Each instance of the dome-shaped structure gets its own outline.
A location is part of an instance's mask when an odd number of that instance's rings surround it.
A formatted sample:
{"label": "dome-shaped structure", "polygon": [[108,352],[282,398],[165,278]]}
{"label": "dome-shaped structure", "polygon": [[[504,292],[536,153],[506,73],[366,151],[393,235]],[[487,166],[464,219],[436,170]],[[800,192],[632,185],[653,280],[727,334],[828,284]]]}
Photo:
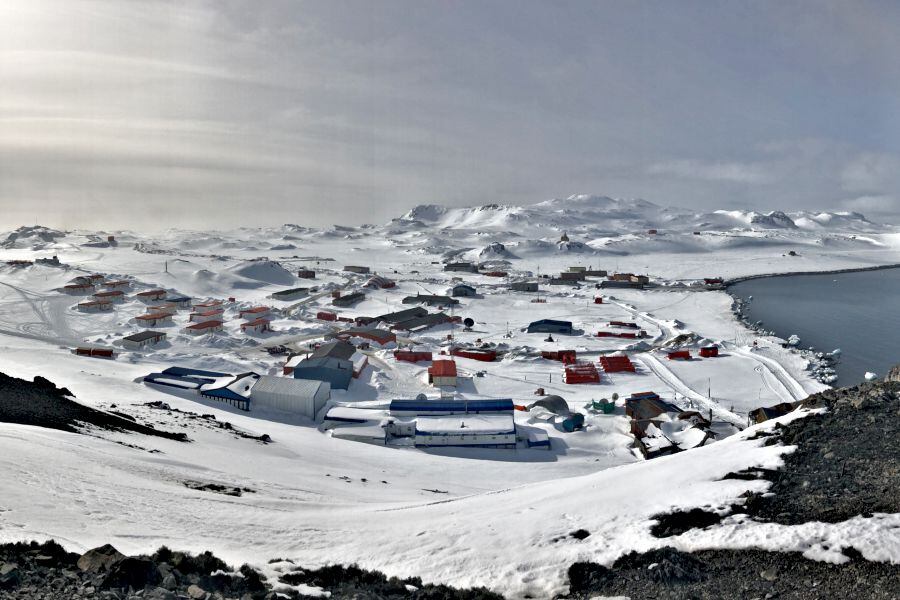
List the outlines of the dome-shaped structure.
{"label": "dome-shaped structure", "polygon": [[537,407],[543,408],[557,415],[567,415],[571,412],[565,399],[557,395],[550,395],[542,397],[527,407],[531,410]]}

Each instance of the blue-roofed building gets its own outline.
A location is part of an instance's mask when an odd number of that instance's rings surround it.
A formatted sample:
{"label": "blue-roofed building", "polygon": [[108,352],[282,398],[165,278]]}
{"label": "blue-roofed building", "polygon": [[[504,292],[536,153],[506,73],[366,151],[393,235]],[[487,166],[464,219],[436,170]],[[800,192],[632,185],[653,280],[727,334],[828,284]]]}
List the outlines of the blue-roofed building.
{"label": "blue-roofed building", "polygon": [[165,298],[163,302],[175,305],[176,308],[181,309],[192,309],[192,300],[190,297],[177,295],[175,296],[170,296]]}
{"label": "blue-roofed building", "polygon": [[308,358],[295,365],[292,373],[294,378],[321,381],[329,383],[331,389],[348,389],[351,380],[354,372],[354,364],[349,360],[325,356],[316,358]]}
{"label": "blue-roofed building", "polygon": [[416,399],[410,400],[396,399],[391,401],[389,408],[391,414],[399,416],[420,415],[446,415],[451,414],[512,413],[514,409],[513,400],[507,399],[442,400]]}
{"label": "blue-roofed building", "polygon": [[201,396],[217,400],[246,411],[250,409],[250,402],[251,390],[260,378],[258,374],[250,372],[231,377],[216,380],[201,387],[199,391]]}
{"label": "blue-roofed building", "polygon": [[530,323],[527,329],[528,333],[552,333],[569,335],[573,334],[573,326],[571,322],[551,319],[543,319]]}
{"label": "blue-roofed building", "polygon": [[183,376],[191,376],[209,378],[217,378],[230,376],[230,374],[226,373],[202,370],[183,367],[174,366],[166,369],[161,372],[166,375]]}
{"label": "blue-roofed building", "polygon": [[472,297],[476,296],[476,288],[470,285],[460,283],[453,286],[451,290],[451,296],[456,297]]}
{"label": "blue-roofed building", "polygon": [[162,373],[151,373],[143,378],[143,383],[184,390],[197,390],[203,385],[214,380],[193,377],[173,375]]}

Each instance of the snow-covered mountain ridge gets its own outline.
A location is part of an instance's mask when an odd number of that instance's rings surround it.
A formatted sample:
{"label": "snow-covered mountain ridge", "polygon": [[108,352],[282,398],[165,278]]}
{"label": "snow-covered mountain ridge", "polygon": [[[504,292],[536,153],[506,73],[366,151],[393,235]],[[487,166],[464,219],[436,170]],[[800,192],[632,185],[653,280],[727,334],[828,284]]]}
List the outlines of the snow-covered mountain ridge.
{"label": "snow-covered mountain ridge", "polygon": [[431,204],[418,205],[391,223],[395,224],[422,225],[448,229],[513,229],[517,226],[541,226],[562,229],[602,228],[623,233],[655,228],[683,232],[741,229],[759,230],[776,229],[879,231],[885,227],[874,223],[858,212],[812,212],[806,211],[786,212],[779,210],[764,212],[745,210],[718,210],[710,212],[698,212],[676,207],[665,207],[640,199],[624,199],[582,194],[521,206],[494,204],[470,207],[453,208]]}

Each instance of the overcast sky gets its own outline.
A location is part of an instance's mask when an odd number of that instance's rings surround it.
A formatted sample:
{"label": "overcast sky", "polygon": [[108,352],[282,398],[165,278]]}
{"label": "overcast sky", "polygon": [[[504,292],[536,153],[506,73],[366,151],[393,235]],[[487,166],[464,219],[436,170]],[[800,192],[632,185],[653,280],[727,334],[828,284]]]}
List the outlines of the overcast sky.
{"label": "overcast sky", "polygon": [[298,1],[2,0],[0,8],[0,227],[38,223],[60,227],[164,227],[385,222],[419,203],[469,205],[493,202],[527,204],[577,193],[643,198],[661,204],[707,209],[721,208],[858,210],[874,218],[900,220],[900,2],[554,2]]}

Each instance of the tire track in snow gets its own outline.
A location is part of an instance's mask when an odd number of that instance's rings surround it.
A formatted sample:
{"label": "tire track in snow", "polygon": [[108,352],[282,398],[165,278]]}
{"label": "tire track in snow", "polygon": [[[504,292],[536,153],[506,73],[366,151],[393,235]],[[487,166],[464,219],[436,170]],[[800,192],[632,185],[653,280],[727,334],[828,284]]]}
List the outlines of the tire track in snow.
{"label": "tire track in snow", "polygon": [[689,387],[686,383],[654,356],[648,353],[636,354],[635,358],[672,390],[691,400],[707,410],[711,410],[721,418],[741,428],[745,427],[745,419],[738,415],[723,408],[718,404]]}
{"label": "tire track in snow", "polygon": [[803,400],[810,395],[797,380],[776,360],[766,357],[761,356],[756,353],[741,349],[728,343],[731,352],[754,360],[774,378],[781,384],[787,394],[786,398],[781,394],[777,394],[789,401]]}

